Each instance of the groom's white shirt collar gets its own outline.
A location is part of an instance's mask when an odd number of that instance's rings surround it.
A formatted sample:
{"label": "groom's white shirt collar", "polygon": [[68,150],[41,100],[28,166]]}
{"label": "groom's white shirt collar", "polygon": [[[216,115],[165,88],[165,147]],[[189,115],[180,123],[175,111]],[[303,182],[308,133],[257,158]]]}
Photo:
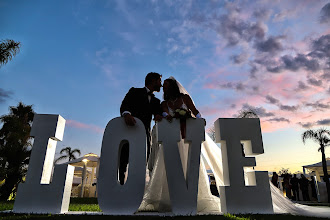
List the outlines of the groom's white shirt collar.
{"label": "groom's white shirt collar", "polygon": [[[146,89],[147,93],[151,92],[150,91],[150,89],[145,86],[144,88]],[[151,100],[151,96],[148,94],[148,98],[149,104]]]}

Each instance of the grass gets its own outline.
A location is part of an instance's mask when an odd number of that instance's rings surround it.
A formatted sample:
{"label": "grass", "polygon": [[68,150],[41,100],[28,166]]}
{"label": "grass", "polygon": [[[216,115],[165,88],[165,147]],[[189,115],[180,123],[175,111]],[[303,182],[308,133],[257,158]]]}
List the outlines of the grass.
{"label": "grass", "polygon": [[[101,212],[96,198],[71,198],[70,201],[69,211],[90,211]],[[14,205],[14,201],[8,201],[6,202],[0,202],[0,211],[11,210],[12,210]]]}
{"label": "grass", "polygon": [[[62,215],[54,215],[50,214],[46,215],[6,213],[0,213],[0,219],[3,220],[11,219],[15,220],[20,219],[58,219],[65,220],[63,219],[78,220],[90,219],[93,218],[98,219],[121,220],[168,220],[166,219],[173,220],[273,220],[277,219],[286,220],[304,220],[321,219],[323,218],[307,217],[303,216],[283,215],[277,214],[273,215],[257,214],[231,215],[233,214],[217,215],[211,215],[189,216],[173,216],[175,217],[168,216],[164,217],[154,216],[143,216],[139,215],[131,216],[120,216],[98,215]],[[98,205],[96,198],[71,198],[70,202],[69,211],[92,211],[99,212],[101,211]],[[0,211],[9,210],[13,210],[14,201],[10,201],[6,202],[0,202]]]}
{"label": "grass", "polygon": [[14,201],[10,201],[4,202],[0,201],[0,211],[11,210],[12,210],[14,205]]}
{"label": "grass", "polygon": [[285,215],[236,215],[238,216],[228,214],[226,215],[221,215],[217,216],[213,215],[193,216],[176,216],[172,217],[168,216],[164,217],[154,216],[143,216],[139,215],[135,216],[119,216],[97,215],[92,216],[90,215],[52,215],[50,214],[46,215],[24,214],[4,213],[0,213],[0,219],[3,220],[11,219],[15,220],[20,219],[46,219],[51,220],[55,219],[66,220],[64,219],[73,220],[107,219],[110,220],[275,220],[279,219],[284,220],[303,220],[322,219],[320,218],[299,216]]}

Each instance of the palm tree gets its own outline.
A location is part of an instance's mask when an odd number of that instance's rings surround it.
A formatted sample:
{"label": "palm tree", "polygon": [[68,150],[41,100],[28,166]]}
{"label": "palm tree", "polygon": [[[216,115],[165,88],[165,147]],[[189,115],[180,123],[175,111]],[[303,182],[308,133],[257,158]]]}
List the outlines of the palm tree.
{"label": "palm tree", "polygon": [[10,60],[19,52],[21,44],[20,42],[16,42],[13,40],[12,40],[6,39],[8,40],[4,40],[0,41],[0,67],[5,64]]}
{"label": "palm tree", "polygon": [[[238,112],[238,114],[237,118],[259,118],[256,112],[251,108],[247,108],[249,109],[243,109]],[[208,131],[207,133],[214,142],[216,141],[215,138],[215,128],[213,125]]]}
{"label": "palm tree", "polygon": [[324,180],[326,183],[328,197],[328,201],[330,204],[330,189],[329,176],[327,172],[327,163],[325,155],[325,150],[324,148],[330,145],[330,137],[327,135],[330,135],[330,131],[326,129],[322,128],[321,129],[315,130],[310,130],[312,129],[305,131],[302,135],[302,139],[304,144],[307,139],[311,139],[318,143],[320,146],[321,147],[317,150],[320,151],[321,151],[322,157],[322,164],[324,176]]}
{"label": "palm tree", "polygon": [[80,155],[81,153],[79,149],[73,149],[73,151],[71,147],[66,147],[62,149],[61,148],[60,154],[65,153],[65,155],[63,155],[57,159],[55,160],[55,164],[56,163],[61,160],[68,158],[69,160],[69,161],[77,159],[76,158],[75,153],[78,153],[80,157]]}
{"label": "palm tree", "polygon": [[10,113],[8,115],[4,115],[0,117],[0,121],[2,122],[2,127],[0,131],[0,180],[5,180],[4,184],[0,187],[0,200],[7,200],[11,194],[15,195],[17,189],[17,185],[21,182],[26,173],[31,151],[31,139],[30,135],[31,125],[34,115],[34,113],[31,105],[25,105],[20,102],[17,107],[11,105],[10,109]]}

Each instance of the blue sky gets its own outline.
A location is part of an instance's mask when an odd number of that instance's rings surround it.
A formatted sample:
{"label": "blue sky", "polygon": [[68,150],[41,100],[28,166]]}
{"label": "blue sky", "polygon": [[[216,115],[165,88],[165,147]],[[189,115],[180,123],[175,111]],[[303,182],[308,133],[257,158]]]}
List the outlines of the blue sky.
{"label": "blue sky", "polygon": [[[234,117],[240,109],[250,107],[255,108],[261,119],[265,153],[257,159],[258,168],[272,171],[286,166],[293,171],[301,169],[301,165],[311,164],[322,160],[315,143],[309,142],[304,146],[301,140],[301,133],[308,128],[330,127],[330,53],[330,2],[321,0],[263,1],[206,1],[136,0],[84,1],[0,1],[0,39],[11,39],[22,42],[21,51],[14,59],[0,69],[0,115],[8,113],[8,107],[15,105],[20,101],[26,104],[32,104],[36,112],[42,114],[61,114],[67,121],[63,142],[58,143],[58,151],[65,146],[81,149],[83,154],[90,152],[99,154],[104,129],[108,121],[118,116],[121,101],[130,87],[142,87],[146,73],[153,71],[161,73],[164,79],[174,75],[188,90],[202,114],[207,120],[208,129],[218,117]],[[156,97],[163,98],[160,92]],[[330,157],[329,148],[326,152]]]}

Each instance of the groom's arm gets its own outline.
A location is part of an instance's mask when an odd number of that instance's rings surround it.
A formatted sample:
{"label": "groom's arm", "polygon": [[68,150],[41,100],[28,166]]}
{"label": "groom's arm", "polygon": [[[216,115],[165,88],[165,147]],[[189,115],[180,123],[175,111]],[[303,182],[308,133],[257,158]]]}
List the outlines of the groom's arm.
{"label": "groom's arm", "polygon": [[163,117],[162,116],[162,108],[160,102],[159,98],[158,100],[157,98],[157,103],[156,108],[155,108],[153,113],[154,115],[154,120],[157,121],[161,121]]}
{"label": "groom's arm", "polygon": [[120,111],[121,116],[123,116],[123,113],[126,112],[131,113],[133,108],[134,100],[134,88],[132,87],[128,92],[124,98],[121,104]]}
{"label": "groom's arm", "polygon": [[131,114],[134,106],[134,88],[132,87],[126,95],[122,102],[120,109],[120,113],[125,119],[125,123],[130,126],[136,125],[135,124],[136,122],[134,118]]}

